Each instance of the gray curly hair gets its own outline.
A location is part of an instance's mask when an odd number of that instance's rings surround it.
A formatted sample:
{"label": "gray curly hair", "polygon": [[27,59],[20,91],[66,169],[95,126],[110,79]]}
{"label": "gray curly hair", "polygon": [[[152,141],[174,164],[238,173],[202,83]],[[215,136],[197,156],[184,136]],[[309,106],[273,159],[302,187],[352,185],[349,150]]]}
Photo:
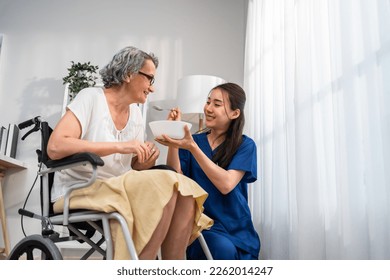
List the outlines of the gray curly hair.
{"label": "gray curly hair", "polygon": [[115,85],[121,85],[128,76],[129,74],[138,73],[143,66],[146,60],[151,60],[154,64],[157,69],[158,65],[158,58],[152,53],[147,54],[147,53],[135,47],[130,46],[124,48],[114,55],[111,61],[104,67],[100,70],[100,74],[105,88],[109,88]]}

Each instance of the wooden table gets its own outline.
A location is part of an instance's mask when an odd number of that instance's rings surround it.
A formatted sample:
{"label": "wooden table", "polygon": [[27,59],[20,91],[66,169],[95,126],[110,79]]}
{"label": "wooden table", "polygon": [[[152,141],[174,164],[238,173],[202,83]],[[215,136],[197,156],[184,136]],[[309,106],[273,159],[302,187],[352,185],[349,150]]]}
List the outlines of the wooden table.
{"label": "wooden table", "polygon": [[7,226],[6,221],[6,216],[4,203],[2,189],[2,180],[7,170],[15,168],[16,169],[25,169],[26,167],[25,163],[22,162],[13,158],[8,157],[4,155],[0,155],[0,215],[2,231],[2,234],[4,242],[4,248],[0,248],[0,254],[5,254],[6,257],[10,252],[10,243],[9,239]]}

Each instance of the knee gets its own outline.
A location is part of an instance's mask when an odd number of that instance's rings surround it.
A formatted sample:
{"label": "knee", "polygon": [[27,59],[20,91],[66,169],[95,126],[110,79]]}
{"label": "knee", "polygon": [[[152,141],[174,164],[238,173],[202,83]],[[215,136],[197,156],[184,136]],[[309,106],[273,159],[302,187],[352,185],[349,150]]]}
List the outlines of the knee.
{"label": "knee", "polygon": [[237,260],[238,258],[238,254],[237,249],[233,243],[229,240],[220,240],[223,242],[217,242],[210,250],[214,259],[217,260]]}
{"label": "knee", "polygon": [[[222,235],[212,232],[207,231],[203,231],[203,235],[206,241],[208,247],[212,255],[215,260],[234,260],[239,259],[238,251],[234,244],[226,237]],[[200,245],[197,239],[190,247],[188,251],[187,251],[189,259],[205,259],[205,256],[203,250]]]}
{"label": "knee", "polygon": [[186,216],[189,218],[193,219],[194,216],[196,211],[195,205],[195,199],[191,196],[184,196],[179,193],[177,199],[176,207],[178,212],[181,212],[187,214]]}

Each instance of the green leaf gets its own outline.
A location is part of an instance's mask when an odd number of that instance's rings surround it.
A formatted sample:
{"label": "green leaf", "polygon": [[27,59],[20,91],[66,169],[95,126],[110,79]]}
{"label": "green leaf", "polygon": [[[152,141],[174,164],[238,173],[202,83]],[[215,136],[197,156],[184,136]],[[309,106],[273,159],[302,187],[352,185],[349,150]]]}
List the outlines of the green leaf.
{"label": "green leaf", "polygon": [[96,75],[96,71],[100,68],[97,66],[91,65],[91,62],[82,63],[78,62],[71,61],[71,67],[66,69],[69,71],[67,76],[63,77],[63,84],[69,83],[69,96],[71,100],[76,96],[78,92],[87,87],[94,86],[98,77]]}

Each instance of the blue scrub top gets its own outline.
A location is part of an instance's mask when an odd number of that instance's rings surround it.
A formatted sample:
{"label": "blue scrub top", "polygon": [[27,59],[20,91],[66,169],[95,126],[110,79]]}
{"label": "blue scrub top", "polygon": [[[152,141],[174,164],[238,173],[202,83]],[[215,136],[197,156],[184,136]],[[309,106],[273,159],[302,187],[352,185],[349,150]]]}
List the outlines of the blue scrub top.
{"label": "blue scrub top", "polygon": [[[245,171],[243,178],[233,190],[224,196],[213,184],[208,178],[192,155],[188,150],[179,149],[179,155],[183,174],[191,178],[199,184],[209,195],[204,205],[204,213],[214,220],[214,224],[211,229],[227,237],[239,248],[257,257],[260,249],[260,240],[258,235],[254,228],[248,203],[248,188],[247,184],[257,180],[257,161],[256,144],[250,137],[243,135],[243,141],[236,153],[233,157],[227,169],[241,170]],[[207,139],[207,132],[193,135],[194,140],[207,157],[211,159],[216,150],[212,150]]]}

